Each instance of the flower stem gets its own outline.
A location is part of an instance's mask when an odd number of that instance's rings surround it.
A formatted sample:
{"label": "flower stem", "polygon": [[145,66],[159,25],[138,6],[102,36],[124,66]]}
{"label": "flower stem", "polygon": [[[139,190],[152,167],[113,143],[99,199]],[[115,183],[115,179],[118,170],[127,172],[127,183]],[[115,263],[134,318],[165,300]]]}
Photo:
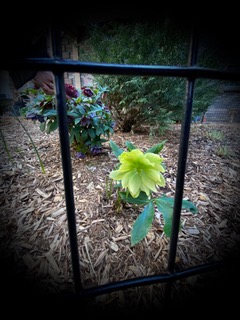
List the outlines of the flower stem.
{"label": "flower stem", "polygon": [[23,124],[20,120],[18,116],[13,112],[13,114],[16,119],[20,124],[23,128],[28,136],[33,146],[35,152],[38,158],[40,165],[42,173],[45,173],[45,170],[44,165],[41,159],[40,155],[34,142],[31,136],[24,125]]}
{"label": "flower stem", "polygon": [[12,157],[11,156],[8,148],[7,145],[5,138],[1,129],[0,130],[0,134],[2,138],[5,150],[6,150],[9,160],[12,162]]}

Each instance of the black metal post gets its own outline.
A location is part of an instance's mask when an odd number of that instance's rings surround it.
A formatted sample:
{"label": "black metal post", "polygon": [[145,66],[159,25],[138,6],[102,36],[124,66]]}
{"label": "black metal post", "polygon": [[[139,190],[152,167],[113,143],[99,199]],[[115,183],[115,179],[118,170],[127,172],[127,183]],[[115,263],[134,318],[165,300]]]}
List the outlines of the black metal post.
{"label": "black metal post", "polygon": [[[70,245],[72,262],[73,274],[76,293],[81,290],[81,284],[80,269],[79,256],[77,234],[76,228],[74,194],[73,190],[72,169],[69,136],[67,117],[66,102],[65,86],[64,81],[64,73],[60,71],[55,71],[55,83],[56,89],[57,107],[59,127],[60,144],[61,148],[62,164],[64,180],[65,196],[67,215],[69,234]],[[56,55],[61,59],[61,37],[60,30],[52,27],[51,32],[52,41],[53,49],[53,54],[56,59]]]}
{"label": "black metal post", "polygon": [[[189,140],[191,122],[194,87],[195,78],[188,78],[186,85],[186,100],[185,107],[181,129],[181,133],[179,151],[178,164],[175,193],[173,213],[173,218],[171,234],[170,243],[168,265],[168,271],[173,274],[174,270],[176,254],[178,238],[180,223],[182,202],[184,186],[184,181],[187,159]],[[198,37],[196,33],[196,29],[193,28],[191,39],[189,54],[189,66],[194,66],[197,60],[198,44]],[[166,286],[166,304],[169,301],[173,282],[169,282]]]}

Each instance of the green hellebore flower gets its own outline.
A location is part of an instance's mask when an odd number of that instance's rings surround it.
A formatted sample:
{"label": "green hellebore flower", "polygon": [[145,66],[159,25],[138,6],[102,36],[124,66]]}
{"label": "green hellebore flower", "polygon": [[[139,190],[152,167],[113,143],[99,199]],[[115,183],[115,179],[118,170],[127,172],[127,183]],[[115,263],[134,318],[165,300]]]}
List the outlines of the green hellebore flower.
{"label": "green hellebore flower", "polygon": [[118,158],[121,164],[118,170],[114,170],[109,174],[111,179],[121,181],[122,187],[127,189],[133,198],[137,198],[142,190],[144,192],[149,196],[151,191],[157,192],[156,185],[165,187],[165,180],[161,172],[165,171],[164,167],[160,164],[164,161],[158,154],[151,153],[149,152],[144,154],[140,149],[134,149],[130,151],[123,152]]}

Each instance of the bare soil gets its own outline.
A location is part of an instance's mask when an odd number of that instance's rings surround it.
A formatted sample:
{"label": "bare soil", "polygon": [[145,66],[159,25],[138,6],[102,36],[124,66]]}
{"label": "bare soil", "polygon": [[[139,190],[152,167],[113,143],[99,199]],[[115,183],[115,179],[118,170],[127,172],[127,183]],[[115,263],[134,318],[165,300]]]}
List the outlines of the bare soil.
{"label": "bare soil", "polygon": [[[31,291],[33,285],[42,294],[74,293],[74,288],[67,218],[60,146],[58,130],[49,135],[40,131],[39,124],[25,119],[19,118],[31,137],[43,162],[45,173],[41,171],[39,160],[29,136],[16,118],[3,115],[0,119],[1,136],[0,149],[1,160],[0,165],[1,220],[0,225],[1,253],[3,270],[2,277],[7,279],[7,286],[11,288],[12,282],[20,281],[21,285],[14,287],[15,293],[20,295],[26,283],[32,283],[26,290]],[[71,152],[77,233],[79,249],[82,287],[87,288],[111,282],[168,272],[168,258],[170,241],[163,232],[163,220],[157,214],[148,235],[138,244],[131,248],[130,241],[131,228],[141,209],[131,205],[116,206],[116,193],[109,194],[108,175],[117,162],[106,141],[103,154],[83,159],[77,159],[73,150]],[[239,256],[240,230],[240,211],[239,207],[240,187],[239,175],[240,169],[240,124],[202,124],[192,124],[190,138],[184,189],[184,199],[190,200],[197,206],[199,213],[195,215],[183,211],[181,216],[182,228],[179,234],[176,262],[176,271],[207,263]],[[164,174],[167,187],[159,189],[159,195],[164,194],[173,198],[175,191],[181,125],[173,125],[162,137],[151,137],[146,127],[134,133],[124,133],[117,131],[110,138],[122,148],[125,148],[125,142],[130,141],[143,150],[167,138],[167,142],[161,154],[165,159],[166,170]],[[164,285],[158,284],[98,296],[94,301],[99,308],[121,306],[127,306],[131,310],[145,306],[156,307],[163,299]],[[177,282],[174,291],[177,296],[188,297],[201,278],[197,276]],[[216,137],[215,133],[221,131],[221,136]],[[9,298],[13,295],[10,289]]]}

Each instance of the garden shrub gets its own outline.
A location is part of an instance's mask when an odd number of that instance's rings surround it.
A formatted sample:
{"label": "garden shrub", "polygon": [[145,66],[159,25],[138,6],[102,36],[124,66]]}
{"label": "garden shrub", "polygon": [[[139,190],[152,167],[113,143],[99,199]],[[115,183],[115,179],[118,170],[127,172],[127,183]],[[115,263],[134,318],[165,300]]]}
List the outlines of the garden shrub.
{"label": "garden shrub", "polygon": [[[79,158],[83,158],[88,155],[96,155],[101,153],[103,144],[105,142],[110,138],[110,134],[114,132],[114,123],[109,108],[102,103],[102,98],[107,89],[108,88],[97,85],[90,87],[84,87],[80,90],[78,90],[73,86],[65,83],[66,94],[70,97],[66,101],[69,134],[70,144],[76,152],[76,156]],[[28,98],[25,107],[21,109],[21,113],[26,116],[26,118],[40,123],[40,130],[43,132],[50,133],[54,131],[58,128],[58,120],[56,99],[56,95],[48,95],[44,93],[42,89],[28,88],[21,94],[27,95]]]}

